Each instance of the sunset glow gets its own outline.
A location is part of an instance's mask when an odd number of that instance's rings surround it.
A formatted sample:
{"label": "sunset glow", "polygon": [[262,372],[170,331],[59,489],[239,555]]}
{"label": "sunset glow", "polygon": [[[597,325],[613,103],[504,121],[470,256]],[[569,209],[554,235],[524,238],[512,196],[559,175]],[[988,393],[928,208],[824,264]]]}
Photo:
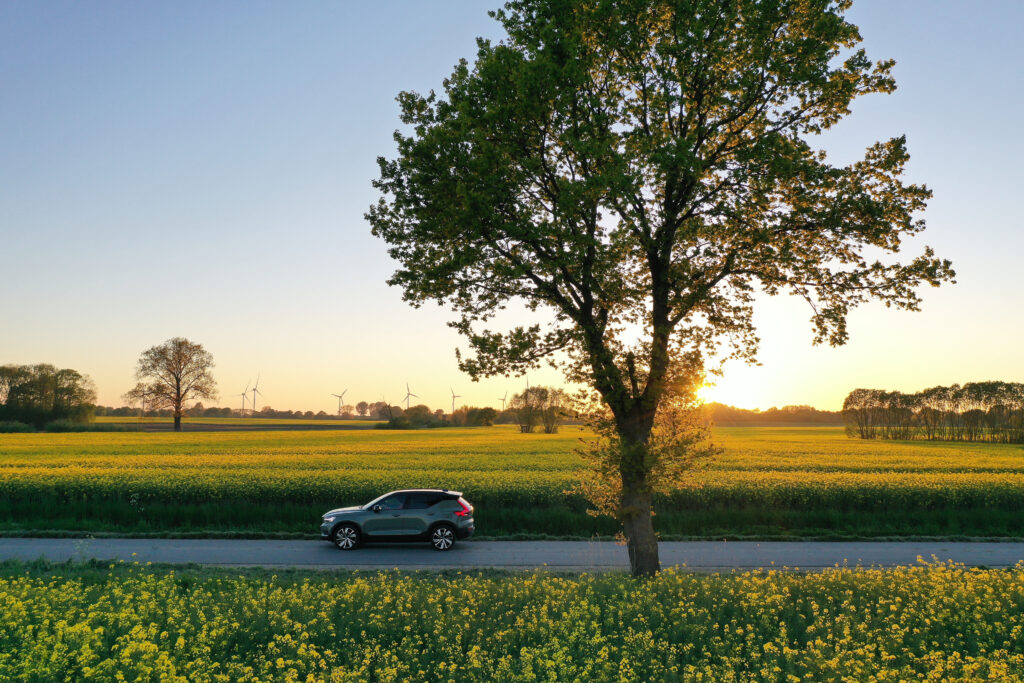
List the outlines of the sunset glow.
{"label": "sunset glow", "polygon": [[762,408],[758,401],[758,393],[743,385],[742,380],[731,382],[726,378],[720,378],[715,381],[707,382],[698,390],[697,395],[704,403],[720,403],[748,409]]}
{"label": "sunset glow", "polygon": [[[0,52],[10,73],[8,106],[0,110],[0,147],[9,161],[0,186],[3,246],[9,270],[0,313],[9,333],[0,335],[2,363],[50,363],[79,370],[95,380],[100,404],[115,406],[134,384],[134,361],[145,348],[182,334],[213,352],[221,405],[239,407],[238,393],[261,372],[266,404],[281,409],[337,411],[336,393],[348,388],[347,400],[401,400],[407,382],[430,407],[450,407],[452,385],[467,405],[501,406],[500,397],[523,389],[523,377],[472,382],[457,367],[454,350],[466,343],[446,324],[452,316],[434,305],[412,310],[386,281],[396,266],[362,217],[375,197],[376,156],[391,153],[398,109],[393,96],[401,90],[431,91],[459,59],[475,52],[474,37],[501,38],[486,13],[501,3],[326,4],[304,13],[269,4],[249,9],[244,24],[212,5],[56,4],[47,9],[11,2],[0,9]],[[913,392],[929,386],[994,379],[1024,381],[1019,341],[1024,335],[1024,318],[1012,313],[1011,297],[1022,288],[1016,260],[1024,245],[1013,197],[1021,174],[1012,161],[1024,153],[1024,139],[1016,120],[1021,94],[998,80],[992,63],[1013,74],[1024,67],[1014,30],[1015,5],[939,9],[918,3],[859,3],[850,11],[870,53],[895,56],[899,89],[891,96],[864,99],[851,116],[814,141],[839,163],[849,163],[881,136],[908,133],[908,180],[931,187],[927,235],[907,241],[908,254],[928,245],[953,258],[959,284],[925,292],[921,313],[904,313],[869,304],[851,312],[846,347],[813,347],[807,303],[782,297],[758,304],[759,366],[730,363],[700,397],[748,408],[800,403],[835,410],[853,387],[874,387]],[[154,243],[191,256],[169,287],[156,286]],[[950,74],[933,66],[948,61],[948,46],[983,33],[987,38],[960,56],[954,79],[961,96],[949,98]],[[531,372],[530,383],[559,384],[561,373],[545,368]],[[401,48],[380,53],[378,39],[386,34]],[[189,27],[185,42],[169,38],[181,26]]]}
{"label": "sunset glow", "polygon": [[715,388],[713,384],[705,383],[696,392],[698,399],[706,403],[715,401]]}

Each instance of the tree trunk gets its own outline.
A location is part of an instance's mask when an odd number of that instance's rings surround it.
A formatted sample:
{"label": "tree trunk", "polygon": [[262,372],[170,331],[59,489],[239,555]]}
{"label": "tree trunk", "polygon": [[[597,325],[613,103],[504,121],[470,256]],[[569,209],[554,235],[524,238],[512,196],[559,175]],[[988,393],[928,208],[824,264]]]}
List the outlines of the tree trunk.
{"label": "tree trunk", "polygon": [[627,547],[632,575],[636,577],[653,577],[660,569],[660,563],[657,538],[654,532],[650,492],[642,486],[635,484],[624,484],[622,492],[623,530],[627,540]]}
{"label": "tree trunk", "polygon": [[181,431],[181,412],[175,412],[173,416],[174,422],[174,431],[179,432]]}
{"label": "tree trunk", "polygon": [[649,480],[651,465],[649,461],[649,441],[653,424],[653,411],[645,413],[636,406],[623,418],[619,419],[616,428],[620,439],[619,446],[622,450],[619,471],[622,483],[619,504],[619,514],[626,540],[632,575],[637,578],[654,576],[660,569],[658,542],[653,528],[652,493]]}

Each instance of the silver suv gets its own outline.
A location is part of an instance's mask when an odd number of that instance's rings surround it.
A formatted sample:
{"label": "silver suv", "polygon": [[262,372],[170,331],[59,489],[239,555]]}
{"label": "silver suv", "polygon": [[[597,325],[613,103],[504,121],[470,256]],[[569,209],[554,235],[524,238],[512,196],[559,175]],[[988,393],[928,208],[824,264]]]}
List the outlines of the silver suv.
{"label": "silver suv", "polygon": [[429,540],[436,551],[449,551],[458,539],[469,538],[475,531],[473,515],[474,509],[462,496],[461,492],[438,489],[411,489],[389,492],[364,505],[334,509],[324,514],[320,529],[322,538],[331,541],[341,550],[352,550],[364,542]]}

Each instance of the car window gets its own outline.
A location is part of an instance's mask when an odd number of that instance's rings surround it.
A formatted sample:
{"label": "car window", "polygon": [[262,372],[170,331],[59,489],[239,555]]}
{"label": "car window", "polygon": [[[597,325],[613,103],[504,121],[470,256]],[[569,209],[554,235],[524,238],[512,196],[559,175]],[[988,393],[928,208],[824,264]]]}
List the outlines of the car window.
{"label": "car window", "polygon": [[410,494],[407,499],[405,509],[427,509],[430,505],[427,499],[427,495],[421,493],[419,494]]}
{"label": "car window", "polygon": [[368,503],[361,508],[365,510],[369,510],[373,508],[373,507],[382,503],[382,501],[390,495],[389,493],[386,493],[380,496],[379,496]]}
{"label": "car window", "polygon": [[445,499],[445,496],[435,493],[418,493],[414,494],[410,494],[406,504],[406,509],[426,509]]}
{"label": "car window", "polygon": [[402,508],[405,501],[406,495],[404,494],[396,494],[388,497],[380,501],[379,505],[381,506],[383,510],[397,510]]}

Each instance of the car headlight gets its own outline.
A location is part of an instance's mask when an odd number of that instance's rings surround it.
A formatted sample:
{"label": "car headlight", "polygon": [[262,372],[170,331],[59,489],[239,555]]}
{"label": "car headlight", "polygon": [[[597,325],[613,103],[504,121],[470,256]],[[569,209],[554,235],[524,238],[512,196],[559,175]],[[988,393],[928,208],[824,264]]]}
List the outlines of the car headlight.
{"label": "car headlight", "polygon": [[334,521],[335,520],[335,516],[327,516],[323,518],[323,522],[326,523],[330,523]]}

